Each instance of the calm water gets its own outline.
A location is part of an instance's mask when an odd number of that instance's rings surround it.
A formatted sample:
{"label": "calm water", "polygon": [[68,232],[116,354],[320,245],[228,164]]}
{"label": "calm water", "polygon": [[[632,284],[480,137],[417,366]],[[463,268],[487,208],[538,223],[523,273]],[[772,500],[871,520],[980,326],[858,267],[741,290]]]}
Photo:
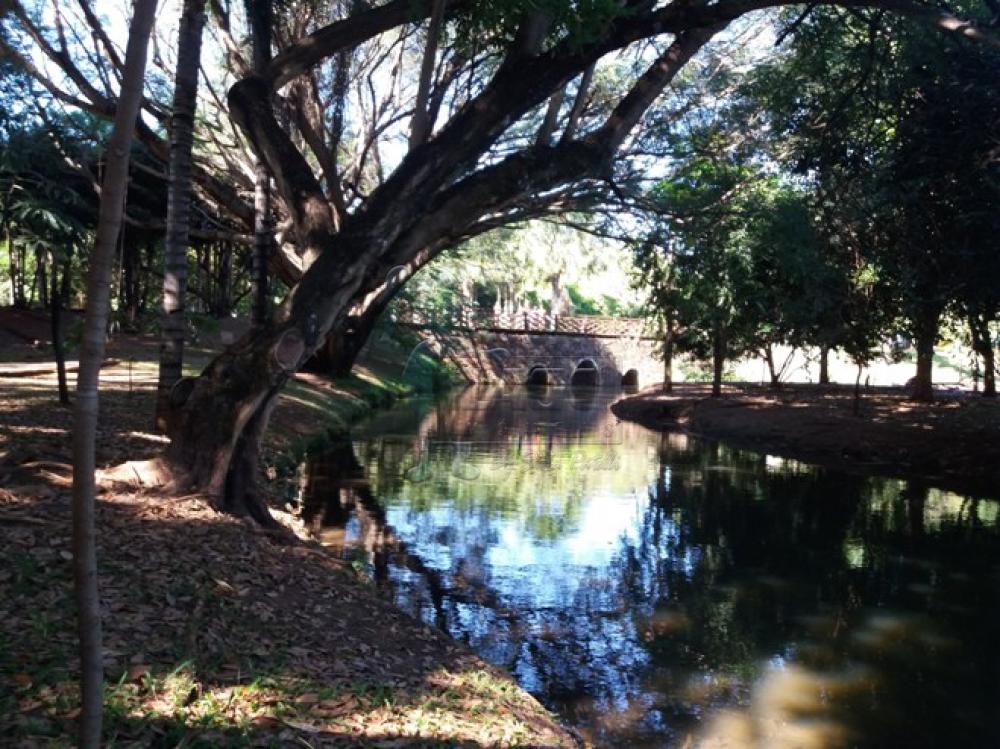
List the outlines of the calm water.
{"label": "calm water", "polygon": [[515,675],[520,683],[595,743],[608,746],[913,747],[1000,746],[1000,506],[994,499],[961,496],[916,482],[849,475],[618,422],[608,409],[618,393],[472,389],[436,400],[405,403],[360,426],[349,443],[335,445],[304,467],[303,493],[308,516],[325,543],[364,563],[378,584],[403,608],[446,631]]}

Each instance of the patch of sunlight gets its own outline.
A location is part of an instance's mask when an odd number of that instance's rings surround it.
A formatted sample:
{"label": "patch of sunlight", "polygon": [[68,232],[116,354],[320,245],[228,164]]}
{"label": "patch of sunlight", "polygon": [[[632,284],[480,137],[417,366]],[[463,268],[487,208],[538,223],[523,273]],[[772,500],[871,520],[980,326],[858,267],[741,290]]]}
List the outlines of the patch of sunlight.
{"label": "patch of sunlight", "polygon": [[667,447],[685,452],[690,446],[690,440],[687,434],[676,432],[670,432],[665,435],[665,442]]}
{"label": "patch of sunlight", "polygon": [[973,512],[979,522],[988,526],[996,526],[1000,505],[996,500],[975,499],[948,491],[932,489],[928,491],[924,509],[924,528],[929,531],[938,531],[947,526],[959,525],[970,520]]}
{"label": "patch of sunlight", "polygon": [[795,475],[808,472],[810,468],[808,465],[800,461],[775,455],[765,455],[765,467],[767,472],[782,475]]}
{"label": "patch of sunlight", "polygon": [[933,630],[927,620],[919,616],[888,612],[881,612],[867,618],[862,627],[853,632],[851,636],[856,644],[882,655],[894,652],[904,656],[926,651],[927,649],[946,650],[955,647],[959,644],[956,640],[944,636]]}
{"label": "patch of sunlight", "polygon": [[25,426],[11,425],[5,428],[10,432],[22,434],[69,434],[69,430],[64,428],[35,426]]}
{"label": "patch of sunlight", "polygon": [[856,539],[846,539],[843,545],[843,552],[845,561],[849,567],[856,569],[860,569],[865,566],[867,559],[867,552],[863,543]]}
{"label": "patch of sunlight", "polygon": [[749,705],[743,710],[725,709],[708,715],[695,746],[734,749],[756,747],[768,747],[772,749],[830,749],[849,746],[852,739],[851,730],[834,716],[831,702],[869,689],[872,679],[868,672],[858,667],[827,673],[814,672],[796,664],[772,663],[751,689]]}
{"label": "patch of sunlight", "polygon": [[131,437],[148,441],[160,444],[166,444],[170,442],[169,437],[164,435],[135,431],[126,433]]}

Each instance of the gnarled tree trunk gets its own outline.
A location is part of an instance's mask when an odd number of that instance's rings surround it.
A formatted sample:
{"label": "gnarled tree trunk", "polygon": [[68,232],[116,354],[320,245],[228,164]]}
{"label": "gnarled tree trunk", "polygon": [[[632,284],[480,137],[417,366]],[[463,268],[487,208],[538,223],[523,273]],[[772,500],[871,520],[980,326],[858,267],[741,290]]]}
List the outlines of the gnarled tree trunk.
{"label": "gnarled tree trunk", "polygon": [[[495,225],[490,217],[513,208],[528,195],[536,195],[603,171],[634,125],[680,68],[724,25],[701,27],[679,33],[599,129],[557,146],[531,148],[482,167],[481,157],[509,126],[606,53],[646,30],[626,18],[595,42],[580,49],[564,47],[523,57],[515,55],[499,68],[492,82],[432,137],[411,150],[390,178],[369,196],[364,208],[337,221],[336,211],[306,159],[275,118],[272,103],[273,88],[289,80],[304,61],[336,53],[335,47],[321,54],[312,41],[275,59],[263,74],[248,77],[229,90],[230,111],[261,158],[268,164],[292,219],[305,273],[278,310],[271,325],[257,328],[224,352],[196,379],[174,388],[168,457],[179,477],[220,498],[223,509],[267,519],[267,509],[247,481],[259,439],[281,388],[331,331],[344,327],[358,300],[382,288],[393,271],[414,261],[429,247],[441,249]],[[334,25],[339,30],[380,28],[380,24],[412,21],[412,3],[389,2]]]}

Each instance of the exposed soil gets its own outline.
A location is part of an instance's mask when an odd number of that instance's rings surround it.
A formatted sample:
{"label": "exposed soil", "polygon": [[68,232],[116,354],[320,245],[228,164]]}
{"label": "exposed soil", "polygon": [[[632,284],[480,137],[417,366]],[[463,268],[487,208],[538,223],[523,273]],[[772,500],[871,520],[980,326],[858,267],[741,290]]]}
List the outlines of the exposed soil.
{"label": "exposed soil", "polygon": [[[109,687],[106,708],[109,746],[574,746],[575,738],[509,677],[439,631],[416,621],[377,595],[362,569],[335,559],[310,538],[292,510],[280,460],[295,443],[324,428],[341,425],[392,389],[366,375],[335,384],[304,374],[290,387],[277,408],[265,451],[265,469],[277,516],[288,532],[279,537],[214,510],[204,496],[168,496],[153,490],[105,489],[98,501],[101,581]],[[70,746],[75,729],[77,668],[69,543],[71,413],[57,404],[54,369],[38,369],[40,357],[8,349],[0,366],[0,746]],[[117,362],[103,369],[98,464],[105,467],[154,456],[164,441],[150,427],[155,384],[154,347],[146,339],[124,339],[110,349]]]}
{"label": "exposed soil", "polygon": [[721,398],[711,398],[707,385],[678,385],[670,395],[653,388],[619,401],[611,408],[617,416],[662,431],[682,430],[697,436],[717,439],[742,447],[850,471],[879,473],[904,477],[921,477],[947,488],[992,494],[1000,492],[1000,402],[971,393],[950,392],[940,393],[935,403],[914,403],[902,389],[880,388],[864,392],[859,416],[853,414],[853,387],[787,384],[777,391],[757,386],[727,387]]}

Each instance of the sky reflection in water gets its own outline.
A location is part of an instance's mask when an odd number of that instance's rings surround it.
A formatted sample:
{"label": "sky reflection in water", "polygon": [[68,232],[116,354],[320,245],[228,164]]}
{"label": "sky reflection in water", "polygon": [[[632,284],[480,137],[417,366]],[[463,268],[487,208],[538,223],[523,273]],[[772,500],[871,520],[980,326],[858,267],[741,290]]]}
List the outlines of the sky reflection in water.
{"label": "sky reflection in water", "polygon": [[852,476],[618,422],[608,410],[614,392],[469,390],[437,400],[403,404],[361,426],[350,443],[335,445],[305,465],[305,512],[326,542],[351,556],[363,552],[373,577],[403,608],[445,629],[488,659],[509,669],[523,685],[599,744],[618,746],[1000,746],[994,714],[1000,695],[998,506],[995,500],[960,496],[912,482]]}

